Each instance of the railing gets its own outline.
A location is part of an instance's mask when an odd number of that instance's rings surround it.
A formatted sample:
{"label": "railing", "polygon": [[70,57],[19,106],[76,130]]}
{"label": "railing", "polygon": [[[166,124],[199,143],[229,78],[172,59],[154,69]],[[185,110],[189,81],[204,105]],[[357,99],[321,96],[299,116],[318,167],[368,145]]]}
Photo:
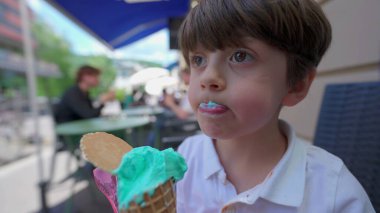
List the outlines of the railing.
{"label": "railing", "polygon": [[[22,55],[11,52],[7,50],[3,49],[0,48],[0,69],[3,68],[1,69],[9,70],[21,73],[25,73],[26,69],[26,63],[24,58]],[[58,77],[62,76],[57,65],[49,63],[42,61],[37,61],[36,64],[37,69],[37,74],[41,76]]]}

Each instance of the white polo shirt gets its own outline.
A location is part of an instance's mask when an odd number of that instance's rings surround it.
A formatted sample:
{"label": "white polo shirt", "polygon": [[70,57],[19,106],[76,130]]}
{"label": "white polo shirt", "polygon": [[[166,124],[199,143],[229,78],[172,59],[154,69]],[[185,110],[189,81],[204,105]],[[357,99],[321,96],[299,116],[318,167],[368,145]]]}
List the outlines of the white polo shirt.
{"label": "white polo shirt", "polygon": [[290,126],[286,122],[281,122],[282,131],[288,136],[288,147],[283,157],[268,176],[265,181],[250,190],[237,194],[235,188],[226,178],[226,174],[220,162],[211,139],[205,135],[199,135],[188,138],[182,144],[178,150],[185,158],[189,169],[182,180],[176,184],[177,202],[177,213],[208,213],[227,212],[280,213],[375,213],[367,195],[360,184],[339,158],[319,148],[298,139]]}

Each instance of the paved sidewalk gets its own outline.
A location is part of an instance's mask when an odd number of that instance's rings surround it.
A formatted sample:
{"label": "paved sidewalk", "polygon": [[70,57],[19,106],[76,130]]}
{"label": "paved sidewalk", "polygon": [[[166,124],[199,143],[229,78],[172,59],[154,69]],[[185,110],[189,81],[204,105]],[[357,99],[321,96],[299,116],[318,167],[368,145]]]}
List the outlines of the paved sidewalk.
{"label": "paved sidewalk", "polygon": [[[38,184],[39,180],[38,173],[38,162],[36,154],[32,155],[1,167],[0,168],[0,211],[5,213],[12,212],[22,213],[39,212],[41,208],[40,201],[40,194]],[[91,193],[90,189],[88,180],[83,180],[76,183],[72,177],[61,183],[58,182],[64,179],[68,175],[75,170],[74,165],[75,165],[74,158],[71,164],[71,168],[67,171],[67,161],[70,156],[67,152],[60,152],[57,157],[54,183],[47,195],[47,201],[51,212],[100,212],[102,213],[113,212],[105,197],[100,194],[98,190],[92,190],[95,194]],[[50,166],[52,151],[51,147],[45,147],[42,152],[42,157],[44,164],[44,172],[46,177]],[[67,202],[72,192],[74,191],[73,202]]]}
{"label": "paved sidewalk", "polygon": [[[32,118],[26,115],[22,115],[22,119],[19,119],[19,121],[11,120],[14,117],[9,117],[9,115],[7,119],[6,113],[2,112],[0,115],[0,155],[0,167],[7,164],[28,156],[36,152],[36,146],[32,143],[31,139],[34,134],[34,128],[35,124]],[[41,138],[42,143],[46,146],[51,145],[53,142],[55,137],[54,128],[54,124],[51,115],[40,115],[39,118],[39,135]],[[12,112],[7,113],[12,114]]]}

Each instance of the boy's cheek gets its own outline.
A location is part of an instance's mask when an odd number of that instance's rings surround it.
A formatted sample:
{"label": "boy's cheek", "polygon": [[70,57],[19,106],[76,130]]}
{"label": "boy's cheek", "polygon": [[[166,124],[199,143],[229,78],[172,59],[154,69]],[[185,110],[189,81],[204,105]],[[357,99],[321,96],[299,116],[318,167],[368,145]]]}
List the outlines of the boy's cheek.
{"label": "boy's cheek", "polygon": [[250,117],[255,116],[259,116],[265,114],[269,111],[271,111],[277,108],[280,104],[281,100],[278,100],[271,95],[268,91],[264,91],[258,92],[253,91],[249,92],[244,92],[243,94],[239,95],[231,95],[228,104],[231,109],[232,107],[234,111],[241,113],[241,116],[246,116]]}
{"label": "boy's cheek", "polygon": [[194,112],[196,112],[197,108],[198,108],[199,102],[200,97],[198,97],[200,93],[196,91],[193,89],[189,88],[188,92],[188,96],[190,104]]}

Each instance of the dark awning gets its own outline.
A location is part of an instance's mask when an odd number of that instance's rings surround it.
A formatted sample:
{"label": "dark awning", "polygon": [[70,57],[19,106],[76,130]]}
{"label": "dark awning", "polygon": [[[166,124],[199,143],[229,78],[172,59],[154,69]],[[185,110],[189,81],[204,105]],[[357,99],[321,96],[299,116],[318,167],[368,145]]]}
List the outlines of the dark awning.
{"label": "dark awning", "polygon": [[[168,22],[169,18],[176,18],[185,16],[189,8],[189,0],[46,0],[51,4],[107,46],[112,49],[118,48],[124,46],[140,39],[164,28],[168,27]],[[129,2],[136,2],[134,3],[127,3]]]}

